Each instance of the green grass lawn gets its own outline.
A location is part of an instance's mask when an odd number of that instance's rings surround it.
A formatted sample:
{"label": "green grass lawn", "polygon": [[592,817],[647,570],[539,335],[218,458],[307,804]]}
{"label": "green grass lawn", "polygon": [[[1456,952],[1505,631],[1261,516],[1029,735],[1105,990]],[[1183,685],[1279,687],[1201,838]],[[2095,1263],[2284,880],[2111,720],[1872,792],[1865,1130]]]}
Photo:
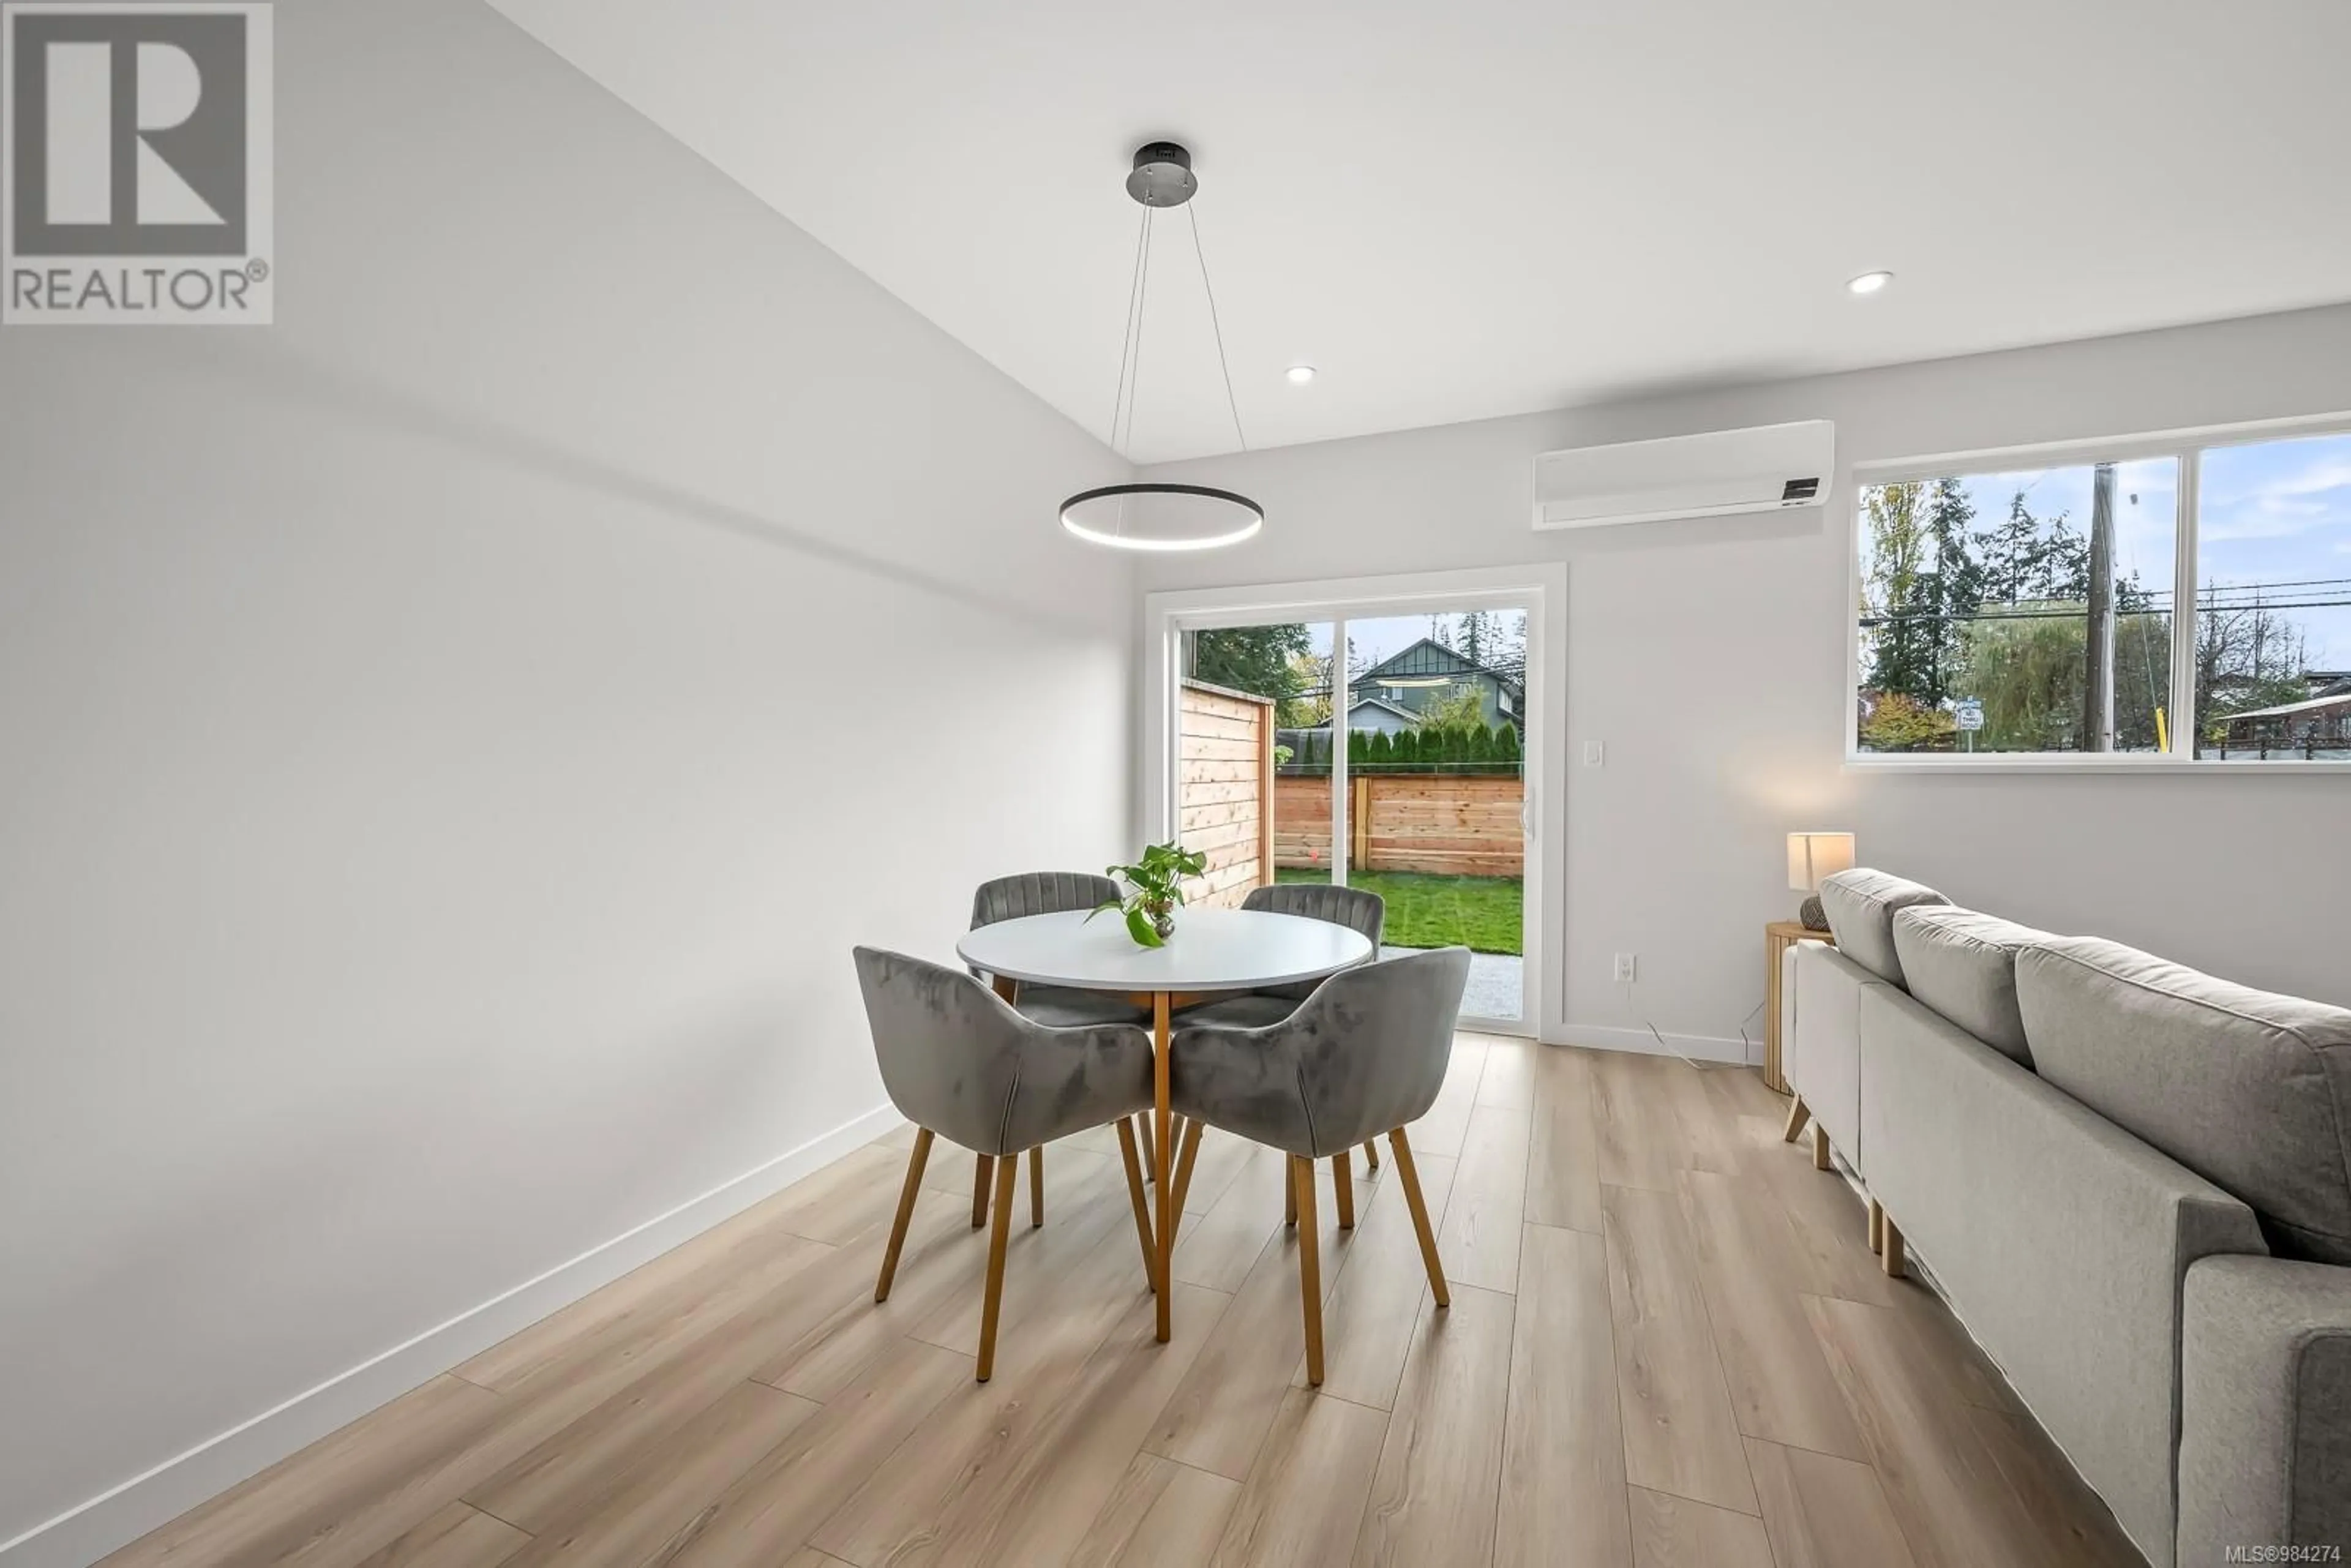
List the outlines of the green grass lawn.
{"label": "green grass lawn", "polygon": [[[1383,872],[1355,872],[1349,875],[1349,884],[1380,895],[1385,902],[1384,942],[1396,946],[1426,947],[1463,945],[1483,953],[1520,955],[1522,949],[1522,879]],[[1329,873],[1305,868],[1280,868],[1277,876],[1281,883],[1329,883]]]}

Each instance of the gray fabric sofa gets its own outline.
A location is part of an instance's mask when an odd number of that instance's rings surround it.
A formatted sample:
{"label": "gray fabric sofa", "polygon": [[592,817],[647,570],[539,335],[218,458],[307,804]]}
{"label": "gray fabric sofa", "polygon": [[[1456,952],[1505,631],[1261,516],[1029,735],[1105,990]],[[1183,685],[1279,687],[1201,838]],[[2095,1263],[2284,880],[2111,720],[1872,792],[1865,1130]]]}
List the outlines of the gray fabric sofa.
{"label": "gray fabric sofa", "polygon": [[1950,906],[1938,893],[1871,870],[1831,876],[1821,891],[1838,945],[1800,944],[1784,955],[1782,1035],[1788,1080],[1807,1113],[2028,1406],[2158,1568],[2231,1562],[2230,1548],[2336,1547],[2351,1553],[2351,1011],[2237,987],[2105,941],[2054,936]]}

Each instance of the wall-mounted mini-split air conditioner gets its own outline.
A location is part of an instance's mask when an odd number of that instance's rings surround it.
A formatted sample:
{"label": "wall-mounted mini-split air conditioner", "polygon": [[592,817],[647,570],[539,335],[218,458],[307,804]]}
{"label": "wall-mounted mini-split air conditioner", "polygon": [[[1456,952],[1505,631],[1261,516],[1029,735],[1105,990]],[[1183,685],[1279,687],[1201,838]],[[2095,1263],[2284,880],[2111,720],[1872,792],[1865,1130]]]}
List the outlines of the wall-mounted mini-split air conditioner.
{"label": "wall-mounted mini-split air conditioner", "polygon": [[1577,528],[1768,511],[1822,505],[1831,483],[1834,427],[1829,421],[1806,421],[1691,435],[1555,451],[1540,455],[1534,463],[1533,526],[1538,530]]}

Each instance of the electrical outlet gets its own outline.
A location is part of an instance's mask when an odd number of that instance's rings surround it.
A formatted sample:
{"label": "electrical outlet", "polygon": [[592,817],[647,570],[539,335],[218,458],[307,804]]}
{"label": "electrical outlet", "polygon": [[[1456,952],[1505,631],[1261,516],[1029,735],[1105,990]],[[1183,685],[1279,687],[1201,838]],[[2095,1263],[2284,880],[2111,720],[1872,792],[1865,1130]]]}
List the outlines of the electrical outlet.
{"label": "electrical outlet", "polygon": [[1630,983],[1636,981],[1637,955],[1630,953],[1619,953],[1614,956],[1614,977],[1616,982]]}
{"label": "electrical outlet", "polygon": [[1583,764],[1589,768],[1599,768],[1604,766],[1604,742],[1595,739],[1585,741],[1583,747]]}

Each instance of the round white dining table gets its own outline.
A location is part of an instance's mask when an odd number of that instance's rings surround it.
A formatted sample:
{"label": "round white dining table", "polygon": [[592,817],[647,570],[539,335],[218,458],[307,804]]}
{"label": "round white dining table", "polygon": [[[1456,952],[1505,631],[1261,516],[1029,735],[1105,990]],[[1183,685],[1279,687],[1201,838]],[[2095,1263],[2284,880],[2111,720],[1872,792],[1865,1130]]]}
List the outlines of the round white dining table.
{"label": "round white dining table", "polygon": [[1198,908],[1178,911],[1175,934],[1159,949],[1137,946],[1117,913],[1063,912],[1014,918],[971,929],[957,944],[957,954],[973,967],[988,973],[1009,1001],[1022,982],[1122,994],[1152,1009],[1155,1067],[1154,1113],[1150,1132],[1159,1179],[1155,1239],[1158,1340],[1171,1337],[1171,1291],[1166,1288],[1176,1218],[1169,1094],[1170,1017],[1176,1010],[1228,993],[1323,977],[1372,958],[1372,943],[1362,934],[1334,923],[1262,911]]}

